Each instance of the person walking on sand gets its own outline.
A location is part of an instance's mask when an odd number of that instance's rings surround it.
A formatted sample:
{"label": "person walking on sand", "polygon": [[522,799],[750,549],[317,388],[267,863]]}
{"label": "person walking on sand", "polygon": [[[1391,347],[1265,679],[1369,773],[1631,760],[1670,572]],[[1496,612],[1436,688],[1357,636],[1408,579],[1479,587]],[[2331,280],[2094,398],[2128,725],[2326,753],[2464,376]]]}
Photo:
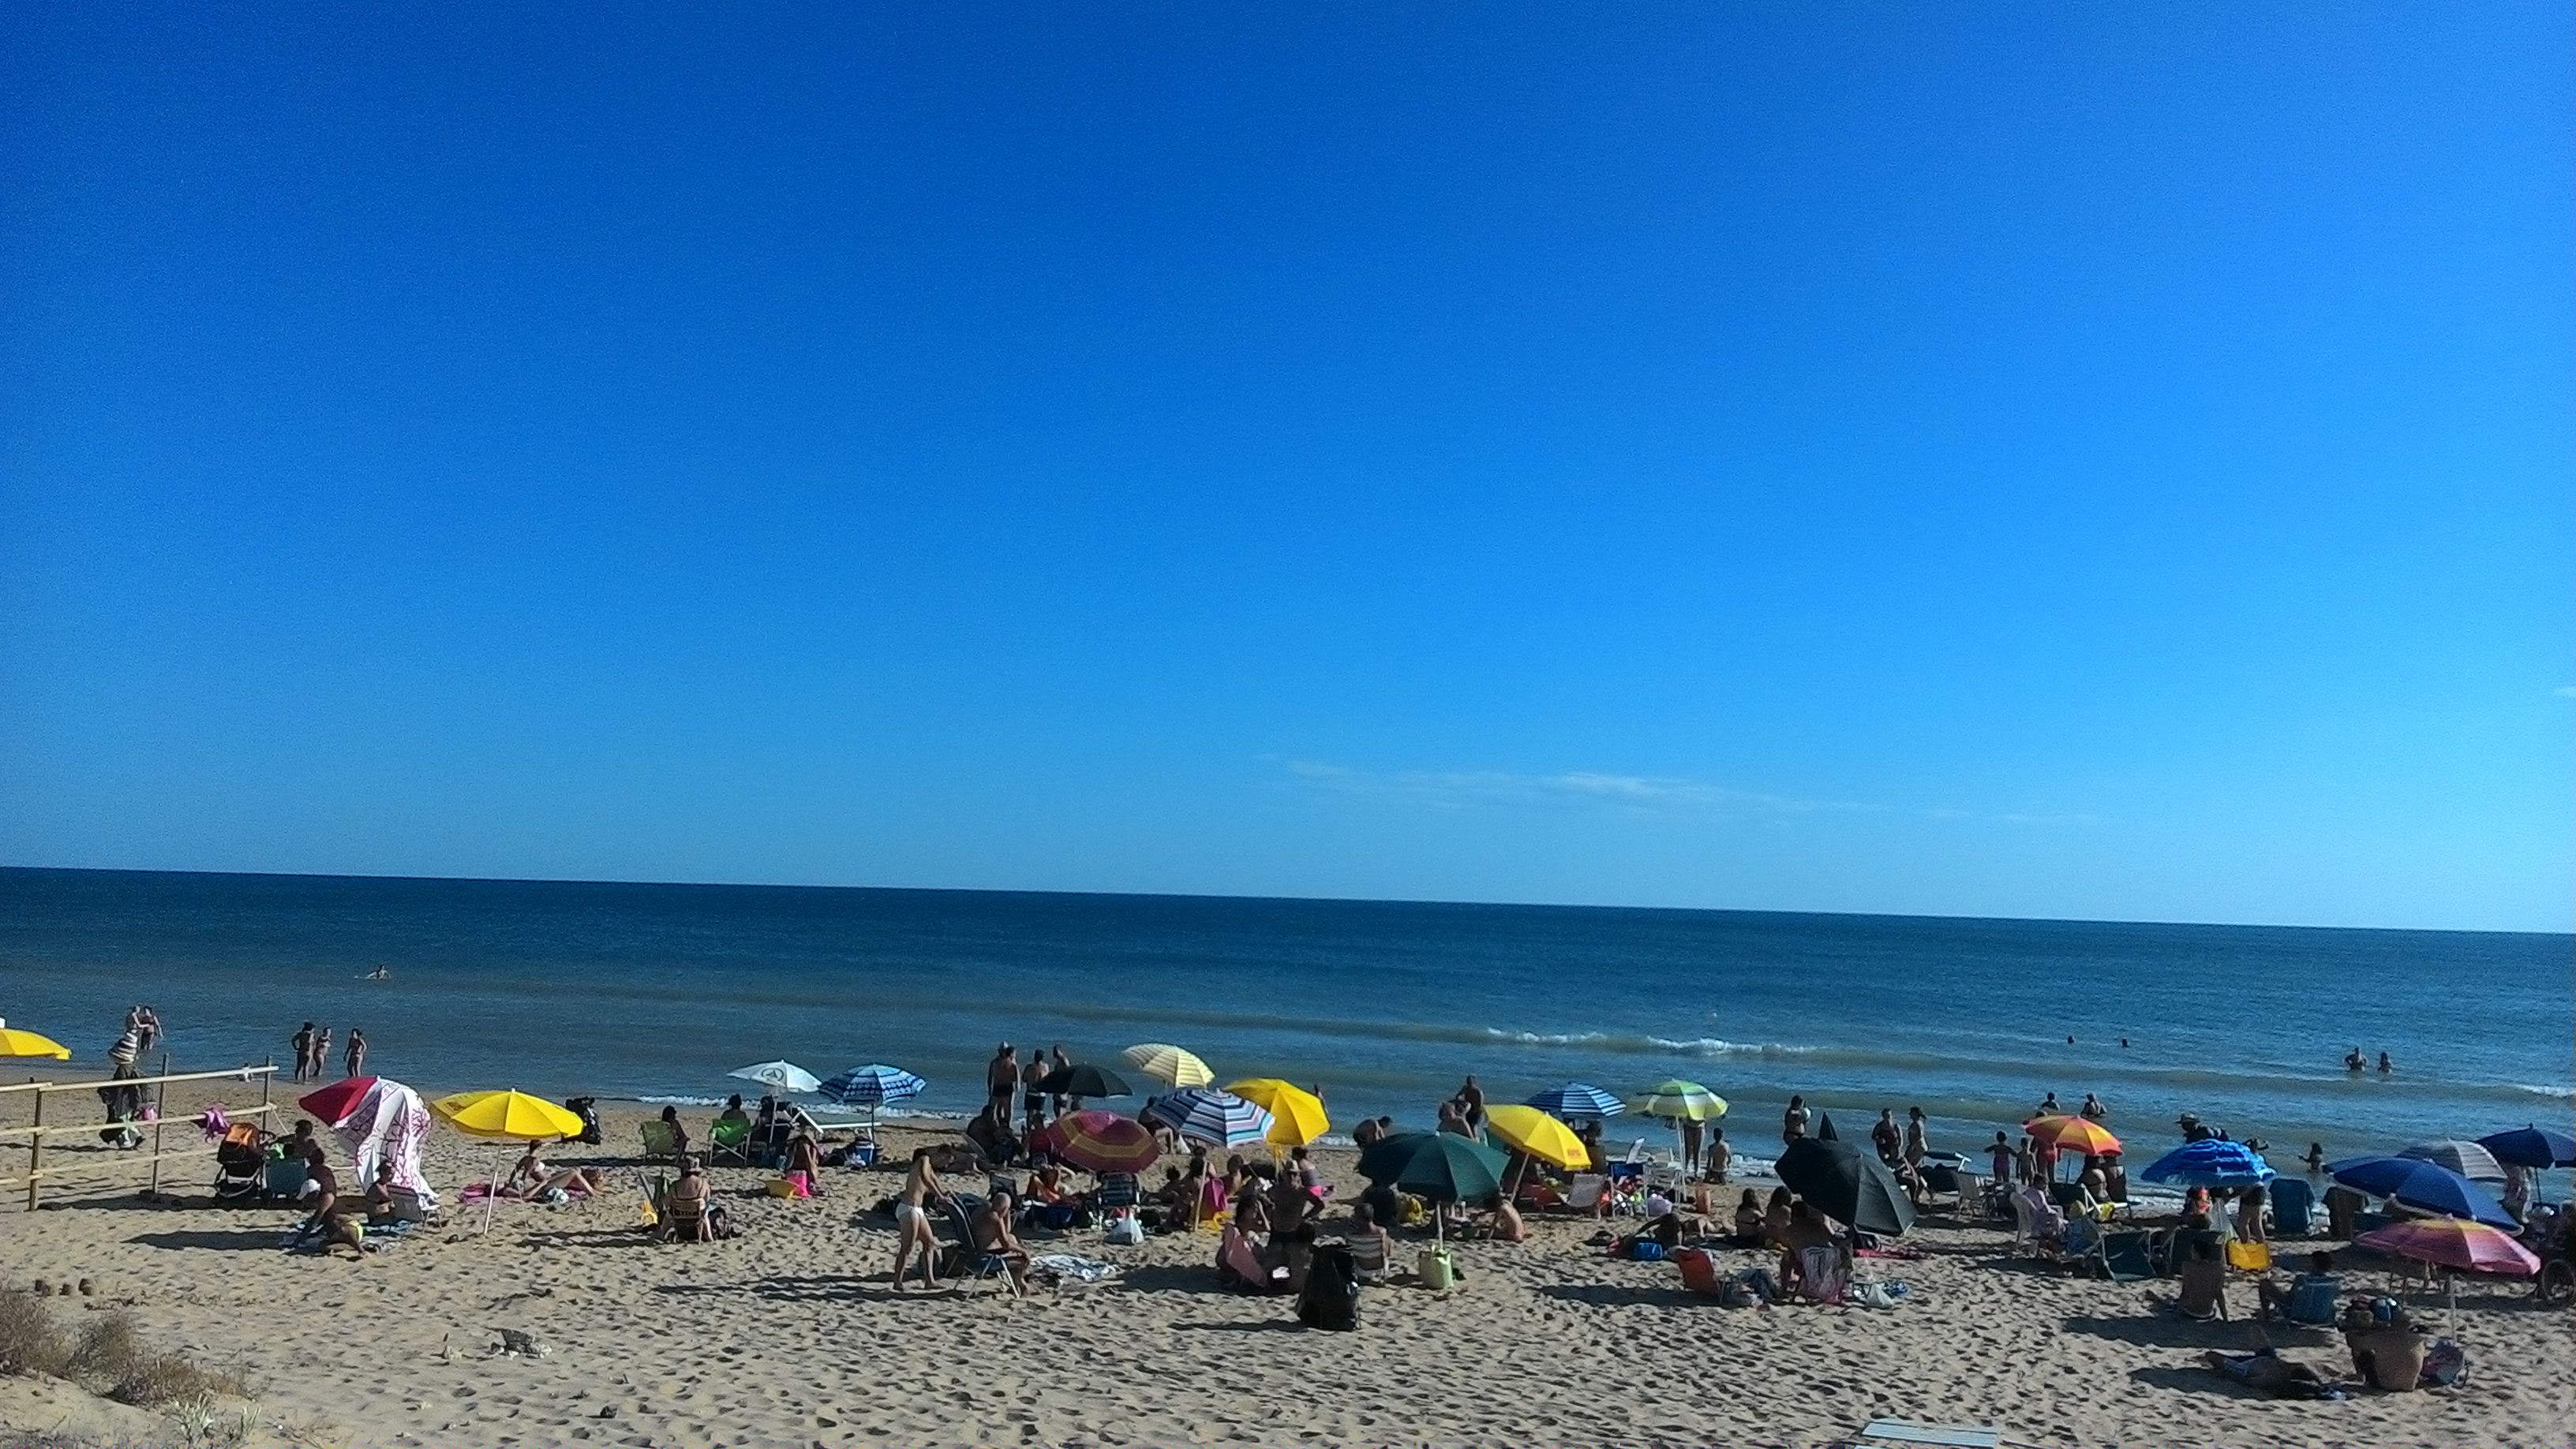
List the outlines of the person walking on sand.
{"label": "person walking on sand", "polygon": [[1702,1153],[1704,1131],[1701,1121],[1694,1119],[1684,1119],[1679,1126],[1683,1160],[1682,1168],[1685,1175],[1696,1175],[1699,1169]]}
{"label": "person walking on sand", "polygon": [[311,1080],[320,1081],[325,1079],[331,1054],[332,1034],[326,1024],[315,1029],[311,1076]]}
{"label": "person walking on sand", "polygon": [[1871,1131],[1872,1144],[1883,1163],[1891,1167],[1901,1160],[1902,1132],[1894,1120],[1892,1108],[1883,1108]]}
{"label": "person walking on sand", "polygon": [[306,1081],[312,1069],[316,1024],[307,1020],[293,1036],[292,1043],[295,1052],[294,1081],[300,1083]]}
{"label": "person walking on sand", "polygon": [[929,1205],[946,1202],[947,1196],[932,1161],[932,1148],[925,1146],[914,1150],[906,1178],[894,1209],[898,1238],[892,1277],[893,1289],[901,1292],[908,1259],[917,1250],[920,1256],[920,1276],[923,1288],[937,1289],[936,1262],[939,1250],[931,1228]]}
{"label": "person walking on sand", "polygon": [[361,1029],[351,1026],[344,1054],[345,1077],[354,1078],[364,1075],[365,1061],[367,1053],[367,1043]]}
{"label": "person walking on sand", "polygon": [[[1080,1110],[1080,1099],[1061,1093],[1051,1093],[1049,1105],[1053,1115],[1060,1117],[1070,1110]],[[1069,1071],[1073,1064],[1062,1043],[1055,1043],[1052,1048],[1048,1075]]]}
{"label": "person walking on sand", "polygon": [[1928,1154],[1928,1134],[1926,1117],[1922,1107],[1910,1106],[1903,1136],[1903,1159],[1920,1173]]}
{"label": "person walking on sand", "polygon": [[987,1108],[1000,1123],[1006,1124],[1010,1119],[1012,1098],[1019,1085],[1019,1066],[1014,1046],[1007,1041],[999,1044],[996,1054],[987,1067]]}

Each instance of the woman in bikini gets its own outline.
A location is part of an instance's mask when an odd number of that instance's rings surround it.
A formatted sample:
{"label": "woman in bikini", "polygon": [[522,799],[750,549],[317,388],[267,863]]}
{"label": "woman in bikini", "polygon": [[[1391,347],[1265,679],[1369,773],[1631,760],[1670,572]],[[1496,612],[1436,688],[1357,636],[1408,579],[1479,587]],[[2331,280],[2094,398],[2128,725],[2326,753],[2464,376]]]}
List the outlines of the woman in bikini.
{"label": "woman in bikini", "polygon": [[899,1236],[893,1271],[893,1288],[900,1292],[908,1258],[917,1249],[920,1254],[920,1276],[924,1288],[938,1288],[935,1270],[938,1250],[928,1213],[928,1203],[947,1200],[931,1158],[931,1148],[916,1148],[894,1211]]}

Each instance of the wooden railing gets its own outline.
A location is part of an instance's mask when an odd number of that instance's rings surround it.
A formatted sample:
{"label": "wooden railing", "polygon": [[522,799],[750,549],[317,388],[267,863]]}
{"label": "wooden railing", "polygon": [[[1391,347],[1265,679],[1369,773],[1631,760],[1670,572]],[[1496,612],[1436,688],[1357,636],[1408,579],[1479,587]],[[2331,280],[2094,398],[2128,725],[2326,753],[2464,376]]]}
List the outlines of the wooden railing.
{"label": "wooden railing", "polygon": [[[0,1190],[24,1186],[26,1211],[38,1209],[44,1184],[51,1179],[105,1172],[120,1172],[147,1165],[150,1169],[148,1192],[160,1191],[163,1162],[214,1157],[216,1147],[164,1149],[163,1129],[167,1126],[166,1087],[171,1082],[222,1080],[259,1081],[260,1103],[233,1113],[236,1118],[257,1118],[265,1129],[278,1108],[270,1101],[275,1065],[269,1061],[226,1070],[170,1073],[165,1054],[162,1072],[156,1076],[59,1081],[34,1080],[0,1086],[0,1100],[11,1094],[33,1094],[30,1124],[0,1128],[0,1149],[16,1139],[24,1139],[28,1167],[22,1177],[0,1178]],[[151,1089],[153,1119],[120,1123],[84,1122],[47,1124],[46,1100],[55,1093],[74,1091],[96,1092],[105,1088]],[[47,1137],[110,1130],[121,1127],[149,1135],[150,1154],[89,1155],[61,1166],[45,1166],[45,1145]]]}

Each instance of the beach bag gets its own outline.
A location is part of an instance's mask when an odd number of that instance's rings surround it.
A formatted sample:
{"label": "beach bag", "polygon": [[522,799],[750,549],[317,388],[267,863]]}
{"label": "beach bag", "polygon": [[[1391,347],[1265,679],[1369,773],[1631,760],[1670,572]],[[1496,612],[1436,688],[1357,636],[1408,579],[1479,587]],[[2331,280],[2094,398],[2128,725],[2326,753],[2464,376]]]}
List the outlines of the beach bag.
{"label": "beach bag", "polygon": [[2226,1247],[2226,1256],[2230,1267],[2241,1272],[2255,1273],[2268,1270],[2272,1264],[2272,1257],[2267,1243],[2240,1241],[2230,1241]]}
{"label": "beach bag", "polygon": [[1123,1215],[1109,1222],[1104,1234],[1105,1242],[1116,1245],[1141,1245],[1146,1235],[1141,1221],[1133,1216]]}
{"label": "beach bag", "polygon": [[1326,1245],[1316,1248],[1309,1263],[1307,1277],[1296,1306],[1297,1318],[1308,1327],[1330,1331],[1356,1330],[1361,1287],[1355,1258],[1346,1247]]}
{"label": "beach bag", "polygon": [[1629,1242],[1627,1256],[1634,1261],[1649,1262],[1664,1260],[1666,1254],[1663,1245],[1652,1239],[1640,1238]]}

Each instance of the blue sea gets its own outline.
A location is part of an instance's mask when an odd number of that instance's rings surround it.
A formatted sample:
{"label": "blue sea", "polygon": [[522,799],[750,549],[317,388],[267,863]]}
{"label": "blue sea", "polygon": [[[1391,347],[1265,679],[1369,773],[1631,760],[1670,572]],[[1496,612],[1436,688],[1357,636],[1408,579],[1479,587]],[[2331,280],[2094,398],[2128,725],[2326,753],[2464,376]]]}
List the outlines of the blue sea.
{"label": "blue sea", "polygon": [[[821,1074],[881,1060],[929,1078],[922,1109],[969,1111],[996,1043],[1056,1045],[1105,1064],[1136,1041],[1176,1041],[1205,1057],[1223,1079],[1266,1074],[1322,1085],[1338,1117],[1385,1113],[1417,1126],[1471,1072],[1499,1102],[1572,1078],[1623,1092],[1681,1076],[1730,1099],[1729,1137],[1760,1156],[1793,1092],[1860,1131],[1880,1107],[1925,1107],[1938,1145],[1969,1149],[2055,1093],[2067,1104],[2098,1091],[2137,1152],[2164,1147],[2184,1109],[2294,1155],[2313,1139],[2335,1153],[2576,1117],[2576,942],[2566,936],[1273,899],[196,874],[0,869],[0,1014],[100,1062],[131,1003],[155,1005],[180,1068],[282,1058],[300,1021],[365,1028],[374,1069],[432,1090],[512,1085],[546,1094],[717,1100],[734,1066],[782,1056]],[[2347,1075],[2340,1058],[2352,1046],[2395,1057],[2396,1073]]]}

